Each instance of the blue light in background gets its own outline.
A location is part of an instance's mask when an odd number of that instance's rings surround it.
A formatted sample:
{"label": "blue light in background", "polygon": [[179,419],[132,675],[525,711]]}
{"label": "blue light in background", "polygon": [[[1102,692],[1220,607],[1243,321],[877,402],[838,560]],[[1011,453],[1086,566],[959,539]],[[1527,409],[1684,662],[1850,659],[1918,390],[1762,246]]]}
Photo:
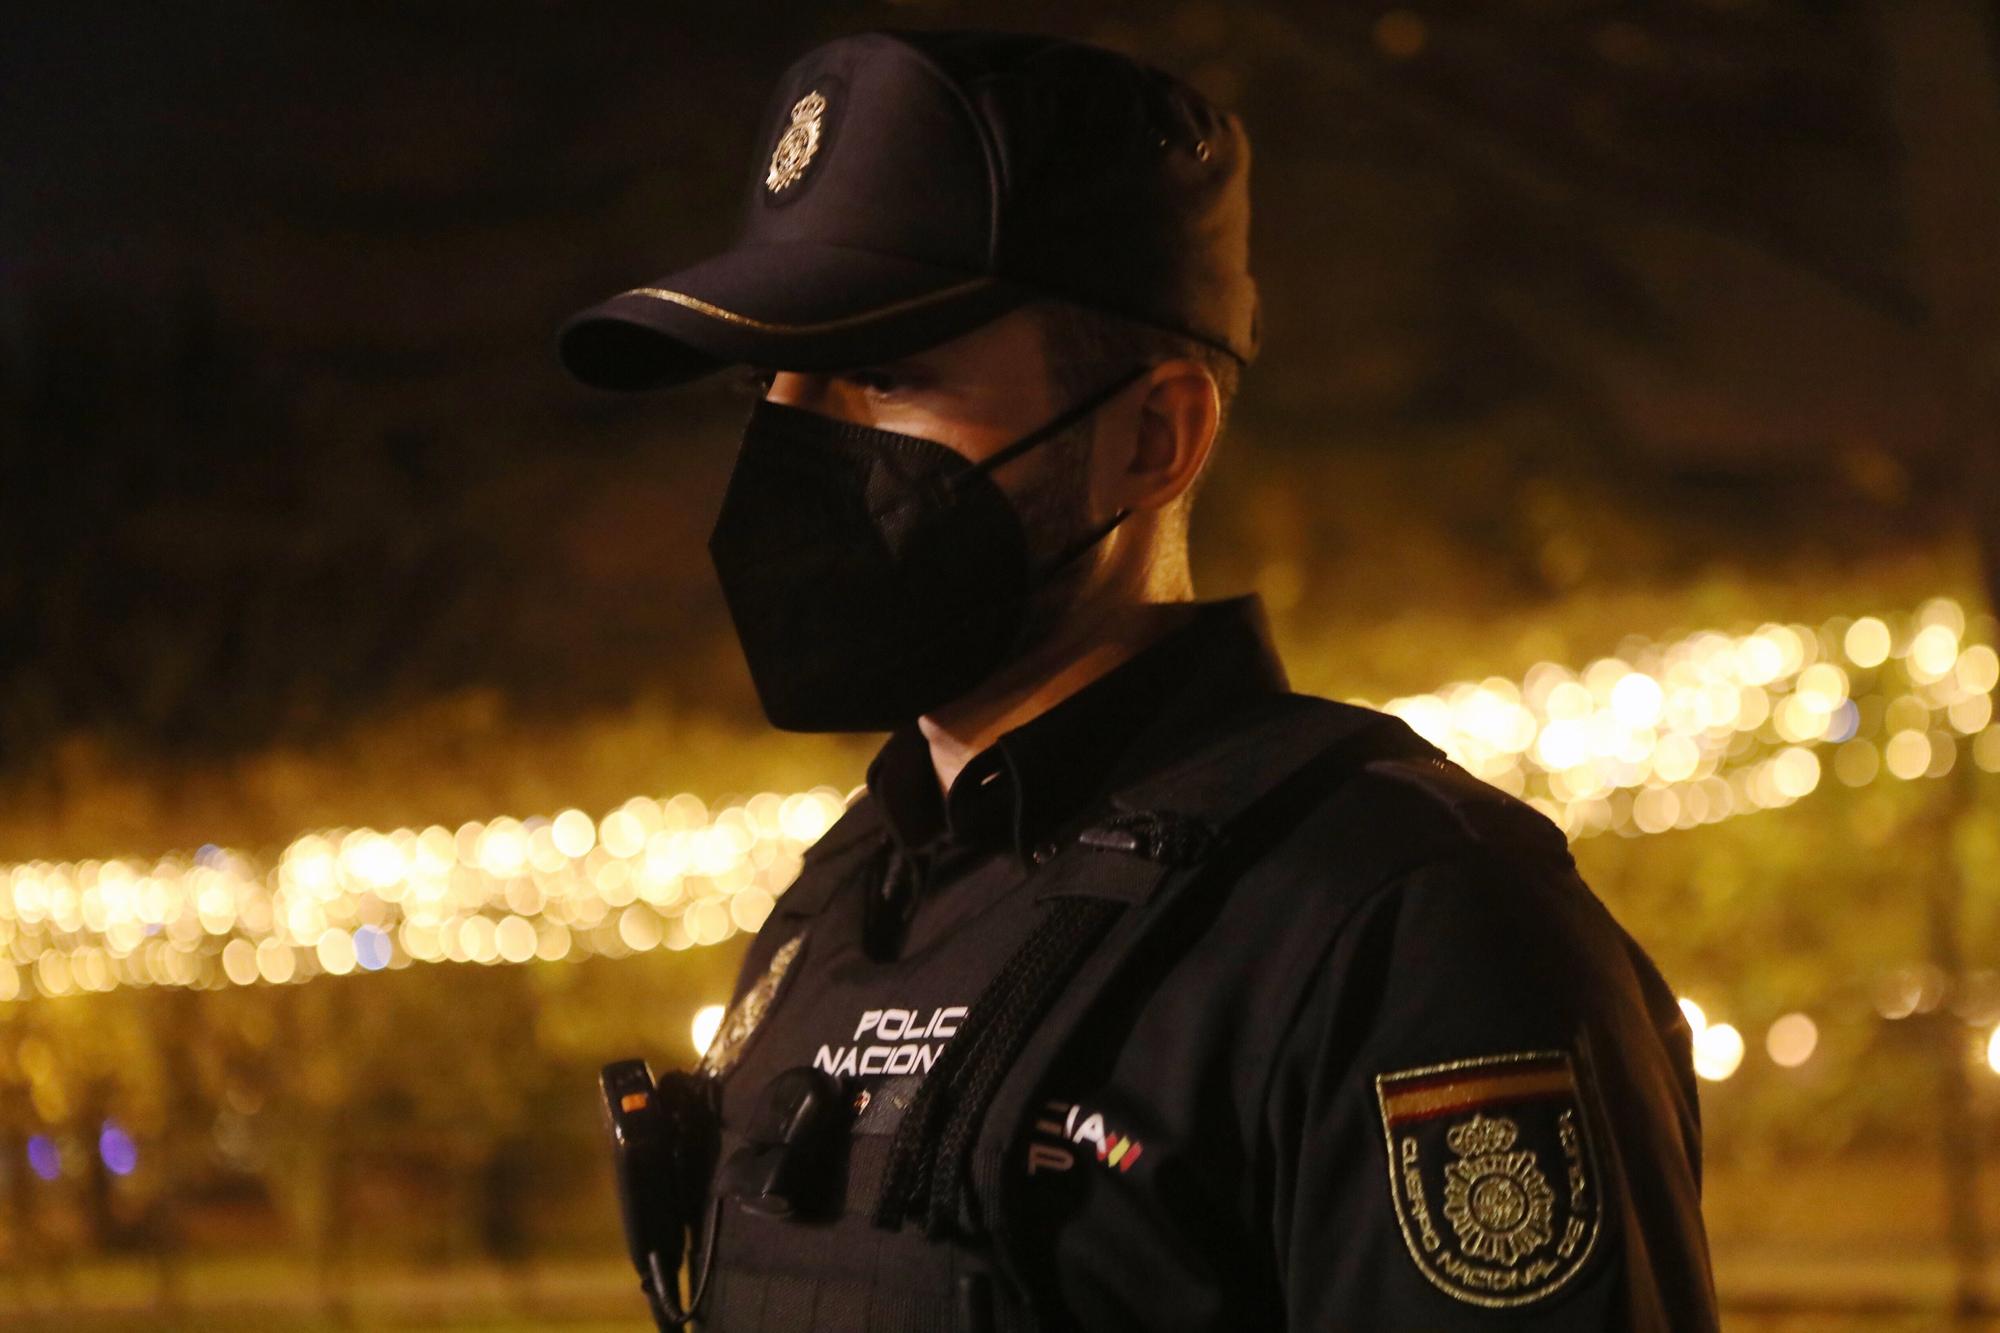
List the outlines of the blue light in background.
{"label": "blue light in background", "polygon": [[1829,729],[1825,739],[1831,743],[1839,743],[1850,739],[1858,732],[1859,722],[1858,706],[1850,699],[1845,701],[1833,714],[1830,720]]}
{"label": "blue light in background", "polygon": [[130,1135],[113,1121],[105,1120],[98,1141],[98,1153],[107,1169],[119,1176],[129,1175],[136,1167],[138,1157],[136,1146]]}
{"label": "blue light in background", "polygon": [[26,1153],[29,1165],[34,1174],[45,1181],[53,1181],[59,1176],[61,1168],[60,1154],[53,1140],[45,1135],[36,1134],[27,1141]]}
{"label": "blue light in background", "polygon": [[379,928],[371,925],[364,925],[354,931],[353,938],[356,960],[359,967],[367,971],[380,970],[389,963],[391,956],[391,943],[387,934]]}

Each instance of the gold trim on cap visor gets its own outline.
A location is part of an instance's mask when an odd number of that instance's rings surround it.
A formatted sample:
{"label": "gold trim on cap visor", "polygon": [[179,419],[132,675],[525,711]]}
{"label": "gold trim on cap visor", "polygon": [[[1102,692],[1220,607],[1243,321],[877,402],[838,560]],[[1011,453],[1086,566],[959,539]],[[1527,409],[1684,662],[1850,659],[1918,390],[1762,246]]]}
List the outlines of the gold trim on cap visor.
{"label": "gold trim on cap visor", "polygon": [[763,320],[726,309],[685,293],[654,287],[643,287],[629,290],[621,295],[646,297],[682,306],[696,312],[725,322],[772,333],[796,335],[830,331],[863,323],[989,286],[995,281],[991,276],[982,276],[935,291],[874,308],[851,315],[812,323],[785,323]]}

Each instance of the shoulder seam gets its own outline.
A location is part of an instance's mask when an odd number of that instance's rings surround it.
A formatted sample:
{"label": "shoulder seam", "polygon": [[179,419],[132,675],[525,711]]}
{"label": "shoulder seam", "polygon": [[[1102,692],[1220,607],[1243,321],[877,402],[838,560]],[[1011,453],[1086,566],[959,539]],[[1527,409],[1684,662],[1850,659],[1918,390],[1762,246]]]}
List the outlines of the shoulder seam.
{"label": "shoulder seam", "polygon": [[1524,828],[1533,827],[1554,853],[1559,847],[1566,856],[1569,841],[1557,823],[1524,799],[1490,783],[1449,760],[1424,759],[1387,759],[1366,766],[1366,771],[1379,771],[1383,777],[1425,796],[1430,802],[1446,811],[1473,844],[1487,845],[1496,830],[1479,822],[1477,811],[1504,812],[1505,817],[1520,819]]}

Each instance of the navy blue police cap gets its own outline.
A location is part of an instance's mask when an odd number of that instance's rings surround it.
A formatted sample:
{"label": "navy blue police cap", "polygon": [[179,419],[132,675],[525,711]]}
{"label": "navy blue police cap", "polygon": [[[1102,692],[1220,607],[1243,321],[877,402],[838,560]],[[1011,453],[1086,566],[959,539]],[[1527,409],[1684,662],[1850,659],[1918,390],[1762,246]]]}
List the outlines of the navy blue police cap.
{"label": "navy blue police cap", "polygon": [[1248,267],[1248,139],[1238,119],[1174,77],[1119,53],[1077,41],[1020,32],[878,30],[843,37],[806,52],[781,76],[765,115],[737,239],[728,249],[582,311],[562,326],[558,350],[569,372],[590,385],[627,390],[679,384],[735,363],[805,371],[881,363],[952,338],[1039,296],[1059,298],[1183,334],[1250,362],[1258,347],[1258,295]]}

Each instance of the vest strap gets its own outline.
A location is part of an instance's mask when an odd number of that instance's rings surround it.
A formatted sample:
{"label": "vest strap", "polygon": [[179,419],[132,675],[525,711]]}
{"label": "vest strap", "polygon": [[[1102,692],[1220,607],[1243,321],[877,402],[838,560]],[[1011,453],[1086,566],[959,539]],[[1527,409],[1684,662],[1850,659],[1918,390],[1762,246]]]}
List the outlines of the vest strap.
{"label": "vest strap", "polygon": [[1318,795],[1367,760],[1426,745],[1396,718],[1307,696],[1277,695],[1268,716],[1236,721],[1230,733],[1161,773],[1128,787],[1112,798],[1112,812],[1078,834],[1043,871],[1035,898],[1049,913],[974,1003],[958,1035],[928,1074],[895,1138],[876,1212],[876,1225],[893,1228],[915,1215],[933,1238],[967,1230],[979,1219],[959,1205],[977,1135],[996,1094],[1049,1011],[1129,908],[1145,908],[1169,880],[1197,873],[1216,851],[1228,848],[1239,823],[1279,791],[1304,788]]}

